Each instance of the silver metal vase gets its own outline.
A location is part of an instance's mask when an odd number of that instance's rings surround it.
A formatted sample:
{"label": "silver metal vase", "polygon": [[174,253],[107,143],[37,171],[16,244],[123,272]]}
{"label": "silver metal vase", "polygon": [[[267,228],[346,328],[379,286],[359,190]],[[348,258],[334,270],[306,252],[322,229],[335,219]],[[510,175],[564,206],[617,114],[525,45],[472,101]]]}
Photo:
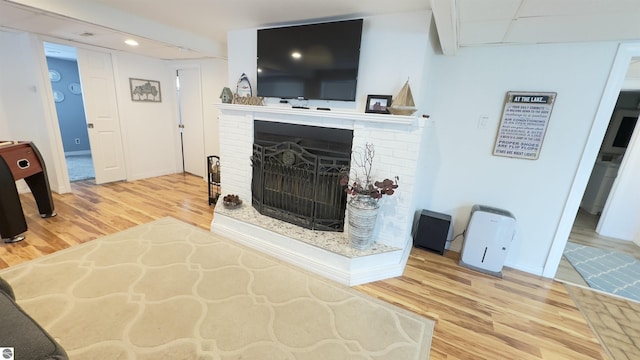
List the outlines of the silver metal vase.
{"label": "silver metal vase", "polygon": [[354,195],[349,201],[347,207],[348,211],[349,223],[348,233],[350,244],[353,248],[360,250],[367,250],[372,244],[374,231],[378,213],[379,205],[377,200],[367,195]]}

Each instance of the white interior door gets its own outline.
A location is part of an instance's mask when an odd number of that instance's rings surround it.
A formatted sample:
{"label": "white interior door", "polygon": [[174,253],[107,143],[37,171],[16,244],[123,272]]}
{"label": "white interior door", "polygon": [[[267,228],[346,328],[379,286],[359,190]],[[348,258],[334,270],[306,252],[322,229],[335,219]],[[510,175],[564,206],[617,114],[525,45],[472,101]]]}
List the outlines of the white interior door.
{"label": "white interior door", "polygon": [[614,181],[597,226],[596,232],[604,236],[610,237],[622,240],[633,241],[636,236],[640,233],[640,225],[638,221],[640,218],[640,190],[637,185],[640,178],[640,126],[636,125]]}
{"label": "white interior door", "polygon": [[84,49],[78,49],[78,64],[83,92],[83,98],[87,122],[89,138],[95,170],[95,180],[97,184],[126,180],[126,172],[116,98],[116,93],[111,55],[107,53],[103,53]]}
{"label": "white interior door", "polygon": [[204,136],[203,115],[200,77],[200,69],[196,68],[178,69],[179,86],[180,116],[182,128],[184,171],[204,178],[206,171],[206,158],[204,146]]}

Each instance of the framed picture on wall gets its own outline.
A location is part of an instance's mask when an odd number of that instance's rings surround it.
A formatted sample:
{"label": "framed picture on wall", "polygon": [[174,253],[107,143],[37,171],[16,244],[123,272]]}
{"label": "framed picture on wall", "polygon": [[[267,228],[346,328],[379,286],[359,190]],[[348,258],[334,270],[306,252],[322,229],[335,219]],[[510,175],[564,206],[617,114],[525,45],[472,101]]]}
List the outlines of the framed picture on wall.
{"label": "framed picture on wall", "polygon": [[70,83],[68,86],[69,91],[73,94],[79,95],[80,93],[81,95],[81,85],[78,83]]}
{"label": "framed picture on wall", "polygon": [[53,82],[57,82],[61,80],[61,75],[58,71],[54,69],[50,69],[49,72],[50,81]]}
{"label": "framed picture on wall", "polygon": [[54,90],[53,93],[54,100],[56,103],[60,103],[60,102],[64,101],[65,97],[63,92],[56,90]]}
{"label": "framed picture on wall", "polygon": [[161,96],[160,81],[133,78],[129,78],[130,83],[131,95],[132,101],[151,102],[161,102]]}

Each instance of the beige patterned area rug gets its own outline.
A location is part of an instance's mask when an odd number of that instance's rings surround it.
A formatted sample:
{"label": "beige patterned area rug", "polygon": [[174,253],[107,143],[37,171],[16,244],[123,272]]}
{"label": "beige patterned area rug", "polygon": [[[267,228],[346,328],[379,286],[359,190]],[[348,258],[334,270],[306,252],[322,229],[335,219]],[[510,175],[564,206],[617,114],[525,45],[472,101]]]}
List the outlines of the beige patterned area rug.
{"label": "beige patterned area rug", "polygon": [[206,231],[168,217],[149,223],[1,271],[0,275],[14,287],[19,304],[57,339],[73,359],[298,359],[302,360],[321,359],[428,359],[434,322],[346,287],[318,277]]}

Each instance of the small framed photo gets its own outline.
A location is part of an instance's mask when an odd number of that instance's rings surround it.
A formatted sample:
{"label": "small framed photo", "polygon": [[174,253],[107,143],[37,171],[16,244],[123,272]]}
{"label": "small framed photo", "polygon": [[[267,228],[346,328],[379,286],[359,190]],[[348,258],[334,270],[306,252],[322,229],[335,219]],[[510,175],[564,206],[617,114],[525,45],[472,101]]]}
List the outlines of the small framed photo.
{"label": "small framed photo", "polygon": [[365,113],[372,113],[389,114],[388,107],[391,106],[392,99],[392,95],[368,95],[366,104]]}
{"label": "small framed photo", "polygon": [[153,102],[161,102],[161,96],[160,81],[131,78],[128,80],[130,81],[131,97],[132,101]]}

